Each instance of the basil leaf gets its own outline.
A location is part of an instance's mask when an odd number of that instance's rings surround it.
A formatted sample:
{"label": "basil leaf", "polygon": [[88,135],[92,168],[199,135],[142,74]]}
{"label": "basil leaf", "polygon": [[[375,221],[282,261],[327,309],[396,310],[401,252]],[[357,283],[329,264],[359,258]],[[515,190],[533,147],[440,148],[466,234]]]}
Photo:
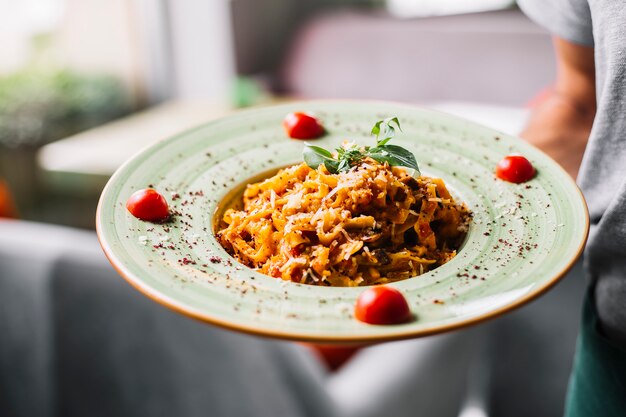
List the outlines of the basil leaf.
{"label": "basil leaf", "polygon": [[384,145],[395,136],[395,129],[392,123],[395,123],[398,129],[402,131],[399,121],[397,117],[387,118],[383,120],[377,122],[372,129],[371,133],[376,136],[377,146],[382,146]]}
{"label": "basil leaf", "polygon": [[332,159],[328,159],[324,161],[324,164],[329,173],[334,174],[338,174],[339,170],[338,166],[340,165],[339,161]]}
{"label": "basil leaf", "polygon": [[327,150],[317,146],[311,145],[305,142],[305,146],[303,150],[303,158],[306,164],[311,168],[316,169],[322,164],[326,165],[327,168],[326,161],[334,161],[331,153]]}
{"label": "basil leaf", "polygon": [[380,163],[386,162],[391,166],[401,166],[414,169],[419,176],[419,168],[414,155],[406,149],[396,145],[383,145],[369,149],[368,156]]}
{"label": "basil leaf", "polygon": [[370,157],[380,163],[387,163],[391,166],[401,166],[413,169],[417,175],[421,175],[414,155],[409,151],[399,146],[386,144],[395,136],[396,129],[401,130],[400,123],[397,117],[383,119],[377,122],[372,129],[372,134],[376,135],[377,147],[361,147],[354,145],[347,148],[342,147],[336,148],[338,157],[335,158],[330,151],[317,146],[306,143],[303,152],[303,159],[310,168],[317,169],[322,163],[330,173],[347,172],[354,166],[358,165],[364,157]]}
{"label": "basil leaf", "polygon": [[332,158],[332,153],[329,151],[325,149],[305,142],[305,150],[306,152],[307,148],[312,151],[321,156],[326,156],[324,157]]}
{"label": "basil leaf", "polygon": [[345,159],[340,159],[340,160],[337,167],[337,171],[340,172],[345,172],[349,171],[351,167],[350,160],[343,158]]}

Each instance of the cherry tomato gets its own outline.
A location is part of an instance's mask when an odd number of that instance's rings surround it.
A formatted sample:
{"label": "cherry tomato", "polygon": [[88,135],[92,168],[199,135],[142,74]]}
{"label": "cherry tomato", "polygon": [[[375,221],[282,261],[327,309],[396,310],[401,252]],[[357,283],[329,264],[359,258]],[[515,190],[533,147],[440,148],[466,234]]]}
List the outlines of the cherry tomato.
{"label": "cherry tomato", "polygon": [[167,202],[165,198],[155,190],[151,188],[135,191],[127,200],[126,207],[132,215],[142,220],[149,221],[158,221],[165,220],[169,215],[169,211]]}
{"label": "cherry tomato", "polygon": [[515,183],[520,183],[525,182],[531,179],[535,176],[536,170],[526,158],[520,155],[508,155],[499,162],[496,167],[496,176],[503,180]]}
{"label": "cherry tomato", "polygon": [[365,290],[357,299],[355,307],[355,317],[360,321],[371,324],[396,324],[405,322],[410,320],[412,316],[407,302],[402,293],[392,287],[384,286],[375,286]]}
{"label": "cherry tomato", "polygon": [[323,135],[324,129],[320,122],[315,117],[303,112],[294,112],[287,115],[283,121],[283,126],[289,137],[296,139],[310,139],[317,138]]}

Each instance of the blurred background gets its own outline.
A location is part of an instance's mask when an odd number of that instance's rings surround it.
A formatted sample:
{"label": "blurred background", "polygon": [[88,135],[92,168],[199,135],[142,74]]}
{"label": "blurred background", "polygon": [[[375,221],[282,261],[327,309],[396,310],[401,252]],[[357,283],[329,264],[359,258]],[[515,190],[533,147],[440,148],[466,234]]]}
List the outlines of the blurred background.
{"label": "blurred background", "polygon": [[549,35],[529,21],[515,6],[514,1],[502,0],[135,0],[0,0],[0,191],[0,203],[6,216],[93,229],[95,207],[100,191],[113,171],[124,161],[146,145],[239,108],[301,98],[367,98],[411,102],[452,112],[516,134],[527,114],[526,107],[553,80],[554,66]]}
{"label": "blurred background", "polygon": [[[508,0],[0,0],[0,217],[21,219],[0,224],[0,416],[56,415],[75,416],[204,415],[225,391],[213,375],[214,357],[224,361],[221,375],[231,375],[233,353],[251,357],[249,365],[270,364],[258,374],[275,377],[265,387],[250,386],[244,401],[230,401],[233,412],[219,415],[263,415],[250,410],[282,404],[272,396],[291,392],[296,373],[306,374],[306,356],[281,361],[286,375],[277,374],[272,364],[285,352],[262,354],[276,347],[299,353],[301,346],[268,342],[203,325],[162,308],[125,285],[103,256],[93,231],[96,205],[104,184],[118,167],[140,149],[179,132],[241,108],[309,98],[383,99],[414,103],[458,115],[515,135],[554,80],[555,66],[550,35],[530,21]],[[355,381],[366,380],[373,368],[381,379],[388,364],[405,370],[423,382],[416,390],[405,380],[404,400],[445,405],[447,412],[422,414],[469,417],[560,416],[573,355],[584,284],[579,265],[573,273],[542,299],[501,319],[467,331],[380,347],[372,368],[353,358],[343,372],[324,376],[335,400],[357,415],[410,415],[415,408],[402,403],[381,383],[378,395],[349,397]],[[309,406],[325,402],[306,389],[304,396],[289,403],[304,408],[301,415],[313,415]],[[450,361],[449,349],[463,352]],[[390,373],[390,387],[399,383]],[[300,415],[272,412],[266,415]]]}

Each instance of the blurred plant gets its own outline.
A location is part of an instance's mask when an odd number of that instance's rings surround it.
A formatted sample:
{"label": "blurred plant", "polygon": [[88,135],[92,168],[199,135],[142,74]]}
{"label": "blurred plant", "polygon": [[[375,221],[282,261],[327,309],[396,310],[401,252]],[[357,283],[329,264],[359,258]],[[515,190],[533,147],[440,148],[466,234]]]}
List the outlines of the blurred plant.
{"label": "blurred plant", "polygon": [[0,79],[0,144],[6,147],[39,146],[54,141],[129,113],[132,109],[130,98],[120,82],[113,77],[96,75],[82,75],[66,70],[46,70],[38,68],[24,70]]}
{"label": "blurred plant", "polygon": [[267,101],[269,97],[267,90],[260,81],[248,76],[238,76],[233,83],[231,93],[231,97],[232,105],[237,108],[248,107]]}

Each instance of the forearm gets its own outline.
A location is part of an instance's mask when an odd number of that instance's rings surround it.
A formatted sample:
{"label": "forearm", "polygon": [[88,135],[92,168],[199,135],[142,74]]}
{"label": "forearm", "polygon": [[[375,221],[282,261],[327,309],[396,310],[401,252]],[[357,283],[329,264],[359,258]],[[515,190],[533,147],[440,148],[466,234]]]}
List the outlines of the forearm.
{"label": "forearm", "polygon": [[595,70],[594,49],[590,47],[578,45],[555,37],[553,40],[557,61],[557,72],[554,90],[555,94],[567,101],[576,108],[579,113],[587,115],[594,115],[596,110]]}
{"label": "forearm", "polygon": [[563,166],[572,176],[576,177],[594,119],[596,109],[595,88],[595,78],[593,48],[585,47],[556,38],[554,42],[557,61],[557,75],[554,87],[550,94],[533,113],[521,136],[540,148]]}

